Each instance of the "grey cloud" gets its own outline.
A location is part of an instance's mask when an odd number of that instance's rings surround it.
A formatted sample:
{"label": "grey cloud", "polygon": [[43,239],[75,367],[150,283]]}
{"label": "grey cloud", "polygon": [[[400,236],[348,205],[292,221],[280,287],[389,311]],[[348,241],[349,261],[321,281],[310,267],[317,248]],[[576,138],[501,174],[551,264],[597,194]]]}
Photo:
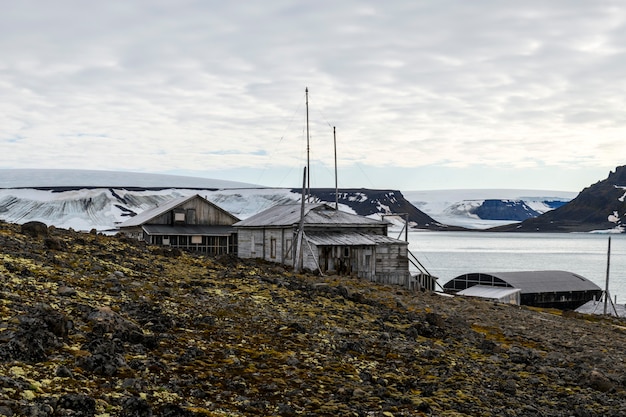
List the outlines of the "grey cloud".
{"label": "grey cloud", "polygon": [[[575,141],[580,130],[614,129],[595,133],[610,143],[623,118],[625,83],[623,79],[626,7],[611,1],[533,1],[510,3],[491,1],[467,1],[322,2],[299,4],[281,0],[258,3],[185,1],[181,2],[153,1],[84,3],[75,1],[30,1],[13,3],[0,18],[0,142],[20,136],[32,147],[65,151],[64,162],[82,163],[69,146],[82,146],[84,154],[96,157],[112,140],[130,144],[148,154],[142,167],[171,164],[184,156],[173,143],[180,142],[219,154],[236,148],[242,155],[257,153],[254,158],[231,156],[211,163],[266,164],[269,158],[277,155],[266,148],[281,147],[281,154],[299,155],[302,123],[303,87],[310,86],[315,140],[325,141],[331,124],[337,124],[343,140],[358,141],[349,158],[385,166],[472,161],[489,146],[489,164],[511,163],[509,149],[523,137],[534,136],[560,147],[560,135],[571,129]],[[515,148],[521,161],[545,158],[545,148],[538,142]],[[0,160],[4,165],[31,158],[33,150],[9,141],[14,157]],[[571,146],[560,149],[561,159],[571,161],[581,156]],[[191,165],[202,166],[202,159],[186,153]],[[329,155],[332,149],[317,150],[321,159]],[[107,136],[87,141],[82,134]],[[548,162],[557,164],[554,154]]]}

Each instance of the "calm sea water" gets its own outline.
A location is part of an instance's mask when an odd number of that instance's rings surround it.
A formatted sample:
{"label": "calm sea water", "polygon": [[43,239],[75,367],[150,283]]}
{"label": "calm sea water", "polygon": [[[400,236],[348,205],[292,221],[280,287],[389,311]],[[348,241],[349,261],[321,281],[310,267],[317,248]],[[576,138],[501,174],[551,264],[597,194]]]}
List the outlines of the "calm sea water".
{"label": "calm sea water", "polygon": [[[453,278],[464,273],[477,272],[498,272],[532,270],[563,270],[576,273],[592,281],[604,290],[607,270],[607,253],[609,234],[570,233],[566,234],[523,233],[453,232],[432,232],[416,231],[409,233],[409,248],[431,274],[437,276],[441,285]],[[621,304],[626,303],[626,235],[611,235],[611,252],[609,274],[609,290],[611,297]]]}

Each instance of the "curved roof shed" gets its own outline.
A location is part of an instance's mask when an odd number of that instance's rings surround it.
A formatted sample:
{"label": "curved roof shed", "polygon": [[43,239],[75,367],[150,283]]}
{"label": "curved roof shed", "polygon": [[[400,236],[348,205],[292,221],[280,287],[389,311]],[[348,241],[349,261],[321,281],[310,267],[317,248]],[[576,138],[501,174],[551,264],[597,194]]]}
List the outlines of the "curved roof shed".
{"label": "curved roof shed", "polygon": [[517,288],[521,290],[521,304],[542,307],[547,307],[565,309],[574,309],[595,297],[599,299],[602,293],[602,289],[586,278],[572,272],[557,270],[547,270],[543,271],[525,271],[482,273],[470,273],[461,275],[451,280],[444,285],[444,291],[456,293],[476,285]]}

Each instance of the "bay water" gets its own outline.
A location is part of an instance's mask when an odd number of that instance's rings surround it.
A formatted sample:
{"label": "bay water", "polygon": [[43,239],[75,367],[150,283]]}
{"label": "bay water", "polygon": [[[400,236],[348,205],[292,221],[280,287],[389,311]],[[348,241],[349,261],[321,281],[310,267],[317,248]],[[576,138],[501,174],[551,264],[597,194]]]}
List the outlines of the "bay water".
{"label": "bay water", "polygon": [[[611,239],[611,252],[609,268],[609,291],[611,298],[621,304],[626,303],[626,235],[618,234],[572,233],[514,233],[409,231],[409,249],[432,275],[438,277],[439,284],[443,285],[449,280],[465,273],[482,272],[500,272],[542,270],[562,270],[572,272],[587,278],[604,290],[607,273],[607,254],[609,235]],[[403,234],[397,238],[404,239]],[[393,237],[393,231],[388,234]]]}

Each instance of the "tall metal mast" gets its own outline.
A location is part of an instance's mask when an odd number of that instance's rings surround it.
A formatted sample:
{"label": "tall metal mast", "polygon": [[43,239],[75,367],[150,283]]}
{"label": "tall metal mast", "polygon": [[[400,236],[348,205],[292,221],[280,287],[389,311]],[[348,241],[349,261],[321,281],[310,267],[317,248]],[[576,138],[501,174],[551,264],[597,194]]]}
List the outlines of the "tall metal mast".
{"label": "tall metal mast", "polygon": [[337,170],[337,159],[336,138],[336,127],[333,126],[334,147],[335,171],[335,210],[338,210],[338,189]]}
{"label": "tall metal mast", "polygon": [[309,132],[309,120],[308,97],[308,87],[305,87],[306,103],[306,125],[307,147],[307,186],[306,188],[307,202],[309,201],[310,191],[310,155]]}

